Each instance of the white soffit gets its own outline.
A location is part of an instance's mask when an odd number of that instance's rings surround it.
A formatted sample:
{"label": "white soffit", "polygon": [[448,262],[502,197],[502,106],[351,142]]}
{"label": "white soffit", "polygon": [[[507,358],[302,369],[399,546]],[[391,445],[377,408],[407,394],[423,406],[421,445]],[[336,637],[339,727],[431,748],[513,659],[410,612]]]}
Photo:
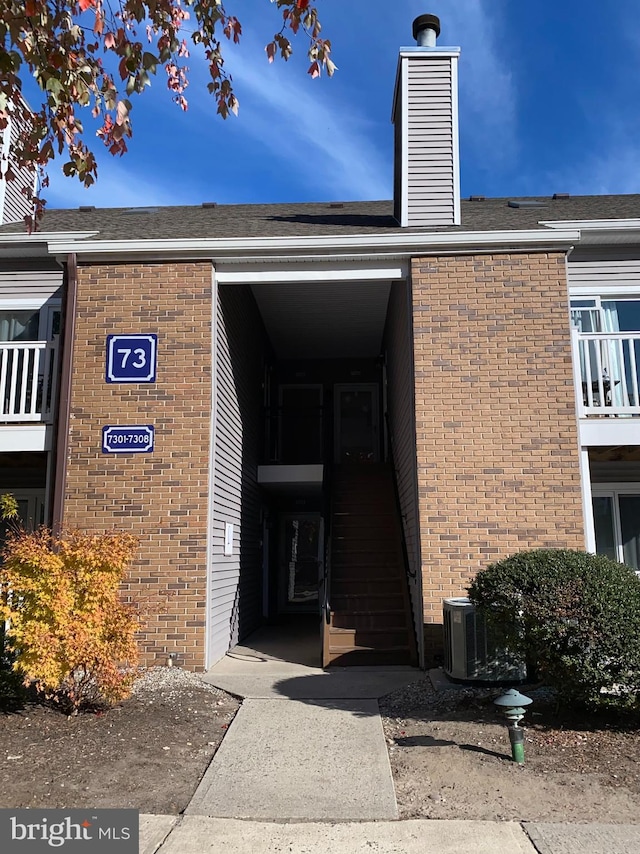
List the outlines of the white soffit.
{"label": "white soffit", "polygon": [[580,443],[582,447],[595,446],[611,446],[634,445],[639,444],[640,430],[638,418],[584,418],[579,420],[579,429]]}
{"label": "white soffit", "polygon": [[0,452],[39,452],[51,450],[52,428],[46,425],[38,424],[28,425],[12,425],[0,427]]}
{"label": "white soffit", "polygon": [[282,359],[341,358],[373,358],[380,354],[390,290],[390,282],[369,281],[365,282],[285,283],[255,284],[251,286],[266,329],[277,356]]}

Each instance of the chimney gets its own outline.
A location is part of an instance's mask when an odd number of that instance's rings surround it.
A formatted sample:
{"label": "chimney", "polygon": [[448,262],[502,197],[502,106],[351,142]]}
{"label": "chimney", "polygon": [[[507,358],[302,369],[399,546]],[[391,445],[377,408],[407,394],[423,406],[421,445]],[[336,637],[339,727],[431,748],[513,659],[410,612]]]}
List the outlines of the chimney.
{"label": "chimney", "polygon": [[460,225],[460,198],[457,78],[459,47],[437,47],[436,40],[440,33],[440,21],[435,15],[424,14],[413,21],[413,35],[418,45],[400,48],[392,115],[394,126],[394,215],[402,227],[426,227]]}

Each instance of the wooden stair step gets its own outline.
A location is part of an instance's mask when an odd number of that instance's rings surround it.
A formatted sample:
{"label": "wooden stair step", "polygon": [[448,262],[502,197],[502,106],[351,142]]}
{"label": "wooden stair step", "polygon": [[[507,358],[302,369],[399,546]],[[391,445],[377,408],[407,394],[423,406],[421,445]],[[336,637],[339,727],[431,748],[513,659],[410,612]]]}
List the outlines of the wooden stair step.
{"label": "wooden stair step", "polygon": [[400,573],[393,575],[386,574],[374,574],[363,576],[359,578],[352,575],[333,575],[331,589],[331,599],[335,595],[358,595],[377,594],[389,596],[399,595],[398,587],[401,581]]}
{"label": "wooden stair step", "polygon": [[341,578],[350,577],[356,579],[367,577],[370,573],[371,577],[376,576],[382,578],[398,578],[402,577],[402,569],[398,561],[387,561],[380,559],[373,558],[365,559],[358,557],[357,559],[344,561],[332,564],[331,571],[332,578]]}
{"label": "wooden stair step", "polygon": [[340,563],[340,559],[345,558],[350,559],[351,557],[362,558],[380,558],[389,561],[398,557],[398,550],[394,548],[384,548],[349,546],[345,544],[341,544],[332,548],[332,564]]}
{"label": "wooden stair step", "polygon": [[363,593],[350,593],[342,594],[334,592],[331,597],[331,605],[335,611],[368,612],[376,612],[380,610],[402,610],[404,613],[404,600],[401,594],[395,595],[387,592],[377,593],[361,592]]}
{"label": "wooden stair step", "polygon": [[360,647],[377,648],[381,646],[386,648],[408,646],[408,634],[407,629],[372,628],[358,629],[334,627],[329,625],[329,647],[342,649]]}
{"label": "wooden stair step", "polygon": [[343,629],[357,631],[381,631],[385,630],[407,632],[407,620],[404,611],[396,612],[338,612],[332,611],[331,616],[330,629]]}
{"label": "wooden stair step", "polygon": [[412,659],[411,651],[406,648],[384,649],[359,648],[350,650],[329,650],[328,661],[328,666],[382,666],[409,665],[414,663]]}

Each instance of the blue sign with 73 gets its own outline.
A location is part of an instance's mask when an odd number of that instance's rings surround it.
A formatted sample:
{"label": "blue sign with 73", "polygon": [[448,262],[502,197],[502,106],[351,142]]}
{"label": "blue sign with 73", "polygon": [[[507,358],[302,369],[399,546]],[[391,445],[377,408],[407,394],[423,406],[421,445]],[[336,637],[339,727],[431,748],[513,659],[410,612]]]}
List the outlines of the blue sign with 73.
{"label": "blue sign with 73", "polygon": [[106,383],[154,383],[156,379],[157,355],[157,335],[152,334],[107,335],[106,360]]}

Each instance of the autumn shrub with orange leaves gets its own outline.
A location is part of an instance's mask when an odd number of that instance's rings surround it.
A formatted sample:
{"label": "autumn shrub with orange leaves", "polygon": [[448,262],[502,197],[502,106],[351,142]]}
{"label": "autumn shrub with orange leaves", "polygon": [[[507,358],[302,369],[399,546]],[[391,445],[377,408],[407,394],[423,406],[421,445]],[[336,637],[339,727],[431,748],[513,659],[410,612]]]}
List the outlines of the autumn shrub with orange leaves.
{"label": "autumn shrub with orange leaves", "polygon": [[121,532],[91,534],[73,530],[56,537],[45,528],[34,532],[15,530],[8,535],[0,568],[0,620],[10,621],[6,644],[13,657],[13,667],[24,674],[25,682],[34,684],[37,689],[69,710],[113,704],[127,697],[135,677],[138,655],[135,634],[138,624],[135,609],[120,600],[119,589],[124,573],[134,554],[138,542],[133,535]]}

